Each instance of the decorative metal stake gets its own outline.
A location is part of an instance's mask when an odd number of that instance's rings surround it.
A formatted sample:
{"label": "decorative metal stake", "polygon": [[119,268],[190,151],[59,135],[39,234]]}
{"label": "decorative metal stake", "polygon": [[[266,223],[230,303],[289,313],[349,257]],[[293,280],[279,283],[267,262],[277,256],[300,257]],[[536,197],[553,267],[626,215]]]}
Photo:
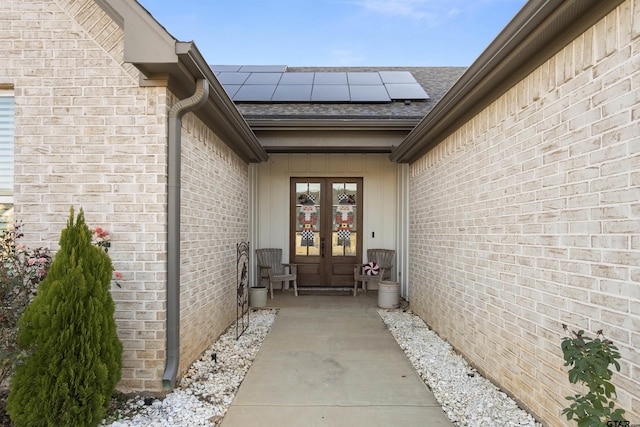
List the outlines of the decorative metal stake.
{"label": "decorative metal stake", "polygon": [[239,339],[249,326],[249,289],[248,291],[249,283],[249,242],[242,242],[237,245],[237,310],[236,333],[236,339]]}

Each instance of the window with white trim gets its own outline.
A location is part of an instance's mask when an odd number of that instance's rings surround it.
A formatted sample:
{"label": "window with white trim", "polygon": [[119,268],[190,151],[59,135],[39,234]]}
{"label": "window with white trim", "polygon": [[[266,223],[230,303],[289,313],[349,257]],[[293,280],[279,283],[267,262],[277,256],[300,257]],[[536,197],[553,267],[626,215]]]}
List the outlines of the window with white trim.
{"label": "window with white trim", "polygon": [[6,230],[9,225],[13,225],[14,181],[14,119],[15,113],[14,94],[12,90],[0,90],[0,231]]}

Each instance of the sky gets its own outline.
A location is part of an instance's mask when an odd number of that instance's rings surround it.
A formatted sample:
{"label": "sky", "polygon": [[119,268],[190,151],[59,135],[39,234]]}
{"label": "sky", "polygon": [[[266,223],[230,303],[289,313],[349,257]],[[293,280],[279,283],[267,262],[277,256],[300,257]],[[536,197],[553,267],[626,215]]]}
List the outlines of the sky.
{"label": "sky", "polygon": [[173,37],[180,41],[194,41],[207,62],[213,65],[251,65],[322,66],[470,66],[523,6],[526,0],[177,0],[138,0]]}

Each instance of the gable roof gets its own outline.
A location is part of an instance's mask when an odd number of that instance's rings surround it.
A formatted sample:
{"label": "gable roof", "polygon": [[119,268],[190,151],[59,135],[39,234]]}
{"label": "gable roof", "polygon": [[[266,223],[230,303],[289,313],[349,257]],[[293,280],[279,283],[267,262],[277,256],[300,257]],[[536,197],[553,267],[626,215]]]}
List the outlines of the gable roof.
{"label": "gable roof", "polygon": [[322,127],[324,125],[334,127],[372,126],[378,128],[386,121],[388,126],[412,128],[431,110],[447,91],[460,77],[465,71],[467,67],[288,67],[286,72],[366,72],[389,71],[409,71],[430,97],[424,101],[373,103],[356,103],[334,102],[310,103],[293,102],[285,103],[258,103],[236,102],[237,108],[253,129],[306,126]]}
{"label": "gable roof", "polygon": [[[321,102],[235,102],[236,107],[254,132],[264,149],[269,153],[317,152],[390,153],[438,102],[465,71],[466,67],[290,67],[284,72],[299,73],[354,73],[360,73],[388,71],[401,71],[410,72],[417,82],[428,93],[428,99],[424,100],[381,102],[347,102],[343,101]],[[232,93],[234,88],[227,87]]]}
{"label": "gable roof", "polygon": [[282,138],[282,131],[327,131],[322,138],[327,139],[342,131],[370,131],[368,135],[362,132],[360,140],[379,138],[374,144],[349,145],[355,139],[344,139],[336,146],[325,145],[322,150],[391,152],[391,161],[411,163],[448,136],[461,123],[482,109],[591,25],[622,2],[622,0],[601,0],[529,1],[472,65],[467,69],[458,67],[291,67],[289,71],[368,71],[395,70],[410,71],[431,97],[427,101],[410,103],[396,102],[382,104],[310,103],[287,103],[255,104],[233,103],[193,43],[178,42],[137,3],[126,0],[96,0],[125,30],[125,60],[135,65],[151,80],[156,76],[169,76],[169,85],[176,94],[189,94],[195,85],[193,78],[208,80],[213,94],[204,108],[195,113],[212,128],[216,129],[233,149],[249,162],[266,161],[266,151],[292,151],[314,149],[294,142],[300,136],[290,132],[290,141],[280,146],[267,146]]}

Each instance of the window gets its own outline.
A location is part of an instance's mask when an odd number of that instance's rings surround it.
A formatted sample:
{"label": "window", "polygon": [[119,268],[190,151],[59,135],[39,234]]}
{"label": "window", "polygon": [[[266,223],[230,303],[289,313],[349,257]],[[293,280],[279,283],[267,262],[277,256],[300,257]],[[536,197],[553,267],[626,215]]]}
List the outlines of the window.
{"label": "window", "polygon": [[0,89],[0,231],[5,230],[7,226],[13,224],[14,158],[14,118],[15,112],[13,91],[3,90]]}

